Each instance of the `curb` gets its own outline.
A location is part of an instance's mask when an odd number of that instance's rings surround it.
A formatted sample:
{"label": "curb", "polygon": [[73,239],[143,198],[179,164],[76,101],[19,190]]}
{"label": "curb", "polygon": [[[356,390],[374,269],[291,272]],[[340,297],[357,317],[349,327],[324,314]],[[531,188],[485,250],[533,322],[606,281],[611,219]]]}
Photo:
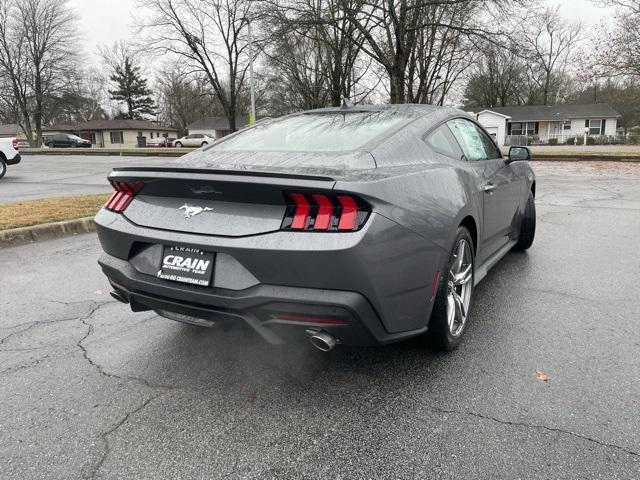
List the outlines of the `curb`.
{"label": "curb", "polygon": [[4,248],[45,240],[83,233],[95,232],[95,225],[93,217],[84,217],[85,218],[43,224],[0,231],[0,248]]}

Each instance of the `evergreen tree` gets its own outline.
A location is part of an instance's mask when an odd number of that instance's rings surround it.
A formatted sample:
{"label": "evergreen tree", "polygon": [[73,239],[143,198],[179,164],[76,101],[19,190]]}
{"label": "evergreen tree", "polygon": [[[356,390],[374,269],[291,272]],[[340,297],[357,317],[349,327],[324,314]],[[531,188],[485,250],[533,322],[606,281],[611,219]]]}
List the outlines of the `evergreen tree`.
{"label": "evergreen tree", "polygon": [[119,118],[136,119],[141,119],[145,115],[155,115],[155,105],[153,100],[150,96],[152,92],[147,86],[147,80],[143,78],[140,71],[140,67],[134,65],[128,55],[124,60],[123,64],[114,66],[114,73],[109,77],[115,85],[117,89],[108,91],[112,100],[124,102],[126,105],[126,111],[119,115]]}

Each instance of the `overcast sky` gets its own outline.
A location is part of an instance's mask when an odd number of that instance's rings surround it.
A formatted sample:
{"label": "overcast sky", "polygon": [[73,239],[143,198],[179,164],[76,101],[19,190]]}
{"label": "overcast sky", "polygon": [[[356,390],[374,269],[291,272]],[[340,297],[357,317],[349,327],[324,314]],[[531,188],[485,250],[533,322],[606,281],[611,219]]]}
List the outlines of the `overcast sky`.
{"label": "overcast sky", "polygon": [[[106,2],[102,0],[70,0],[71,5],[78,11],[80,18],[80,27],[87,42],[86,47],[87,53],[94,53],[99,43],[106,43],[110,44],[116,41],[130,39],[132,34],[131,21],[131,15],[134,9],[134,0],[110,0]],[[559,2],[547,0],[551,6],[560,3],[562,14],[567,18],[573,20],[581,20],[587,25],[595,25],[612,11],[595,6],[590,0],[566,0]],[[108,2],[108,9],[104,6]]]}

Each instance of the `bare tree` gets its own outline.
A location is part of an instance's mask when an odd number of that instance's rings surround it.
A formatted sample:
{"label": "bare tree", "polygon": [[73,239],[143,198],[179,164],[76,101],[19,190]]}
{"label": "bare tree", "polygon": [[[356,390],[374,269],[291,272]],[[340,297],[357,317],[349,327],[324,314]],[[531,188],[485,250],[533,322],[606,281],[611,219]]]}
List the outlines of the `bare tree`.
{"label": "bare tree", "polygon": [[174,63],[170,63],[159,70],[157,74],[156,87],[158,94],[159,120],[168,125],[175,127],[181,135],[186,134],[188,125],[201,118],[208,115],[225,115],[215,95],[208,86],[207,80],[200,74],[189,74],[184,67]]}
{"label": "bare tree", "polygon": [[594,54],[589,66],[597,76],[605,78],[610,76],[623,77],[628,77],[640,82],[640,28],[640,0],[602,0],[604,4],[615,8],[615,23],[613,29],[601,28],[597,35],[598,44],[593,46]]}
{"label": "bare tree", "polygon": [[77,38],[75,17],[66,0],[0,0],[0,75],[8,79],[14,99],[14,104],[18,110],[20,125],[30,143],[40,145],[42,141],[42,123],[46,100],[55,92],[62,92],[65,87],[65,79],[69,71],[75,68],[75,56],[71,54],[71,48]]}
{"label": "bare tree", "polygon": [[264,30],[272,31],[270,38],[272,46],[267,52],[271,64],[287,78],[294,90],[291,96],[296,98],[296,103],[304,105],[323,106],[330,105],[339,106],[343,97],[352,98],[353,84],[366,72],[360,71],[356,74],[356,65],[363,39],[362,35],[348,18],[343,9],[343,5],[357,6],[360,0],[293,0],[286,2],[267,0],[262,5],[262,17],[265,24]]}
{"label": "bare tree", "polygon": [[574,59],[572,56],[575,52],[580,38],[581,26],[580,22],[570,23],[560,15],[559,6],[554,8],[547,8],[541,14],[532,17],[531,21],[525,24],[529,26],[517,41],[523,43],[524,47],[523,55],[528,58],[530,67],[529,74],[535,81],[542,91],[541,101],[545,105],[555,102],[559,94],[559,84],[554,85],[554,81],[558,83],[562,80]]}
{"label": "bare tree", "polygon": [[482,4],[484,11],[483,15],[487,17],[493,6],[507,7],[512,0],[494,0],[490,1],[474,0],[362,0],[348,3],[344,0],[340,3],[349,19],[364,38],[362,50],[379,64],[388,75],[390,103],[404,103],[407,99],[407,75],[409,64],[424,30],[434,26],[471,37],[486,37],[494,35],[498,32],[490,30],[480,21],[481,15],[476,16],[472,21],[460,22],[451,17],[441,17],[430,15],[429,11],[438,5],[449,8],[459,5],[462,10],[474,10]]}
{"label": "bare tree", "polygon": [[429,25],[419,31],[417,35],[415,48],[411,49],[407,73],[407,100],[411,103],[443,104],[450,90],[462,74],[472,64],[472,46],[466,34],[456,27],[462,27],[469,23],[475,12],[473,4],[463,3],[443,4],[435,3],[430,5],[425,5],[423,9],[425,20]]}
{"label": "bare tree", "polygon": [[511,105],[516,105],[527,102],[523,95],[527,94],[527,89],[525,76],[527,71],[525,64],[513,51],[483,42],[478,47],[479,57],[470,69],[468,81],[464,93],[464,103],[468,108],[489,107],[495,107]]}
{"label": "bare tree", "polygon": [[172,53],[182,60],[193,72],[198,72],[204,75],[213,91],[217,96],[232,131],[236,131],[236,117],[238,113],[238,103],[248,67],[248,48],[245,32],[252,13],[250,0],[138,0],[138,5],[152,12],[151,16],[139,21],[140,27],[147,32],[146,41],[149,47],[155,51]]}

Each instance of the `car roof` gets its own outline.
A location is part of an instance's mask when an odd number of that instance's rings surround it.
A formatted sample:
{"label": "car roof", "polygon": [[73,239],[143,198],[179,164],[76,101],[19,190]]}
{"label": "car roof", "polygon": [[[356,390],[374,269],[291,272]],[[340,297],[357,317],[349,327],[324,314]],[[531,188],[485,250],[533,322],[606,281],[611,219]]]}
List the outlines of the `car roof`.
{"label": "car roof", "polygon": [[417,118],[432,114],[436,112],[443,113],[458,114],[462,111],[451,107],[422,104],[384,104],[382,105],[362,105],[335,107],[329,107],[304,111],[299,114],[322,113],[338,113],[361,112],[394,112],[403,113]]}

